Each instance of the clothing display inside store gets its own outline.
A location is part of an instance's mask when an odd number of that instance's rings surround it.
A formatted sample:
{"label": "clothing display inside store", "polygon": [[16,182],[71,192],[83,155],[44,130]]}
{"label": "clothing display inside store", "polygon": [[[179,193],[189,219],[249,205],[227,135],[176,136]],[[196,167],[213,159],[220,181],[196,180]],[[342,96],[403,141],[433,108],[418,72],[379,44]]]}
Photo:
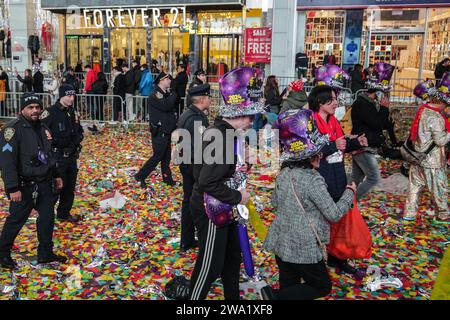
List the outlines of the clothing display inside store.
{"label": "clothing display inside store", "polygon": [[331,59],[336,65],[341,65],[342,49],[344,31],[345,11],[308,11],[307,14],[306,28],[305,49],[309,56],[308,69],[311,69],[316,63],[323,64],[326,56],[335,56]]}
{"label": "clothing display inside store", "polygon": [[46,22],[42,24],[41,33],[41,35],[44,47],[47,52],[51,52],[52,48],[52,47],[53,27],[51,23],[47,22]]}

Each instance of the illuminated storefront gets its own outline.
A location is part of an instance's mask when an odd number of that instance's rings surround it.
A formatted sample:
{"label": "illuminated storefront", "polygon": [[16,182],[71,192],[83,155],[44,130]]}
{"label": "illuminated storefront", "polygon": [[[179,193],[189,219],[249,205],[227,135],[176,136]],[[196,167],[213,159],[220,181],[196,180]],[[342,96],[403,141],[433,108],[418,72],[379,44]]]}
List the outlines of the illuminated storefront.
{"label": "illuminated storefront", "polygon": [[129,63],[133,60],[137,60],[142,64],[156,60],[162,69],[173,73],[181,59],[192,68],[204,68],[211,75],[221,74],[225,70],[241,64],[242,36],[244,25],[261,27],[262,10],[247,10],[243,14],[243,1],[215,1],[211,3],[202,0],[192,1],[178,0],[179,4],[164,5],[164,1],[145,1],[135,0],[128,1],[128,6],[117,1],[117,5],[107,9],[101,6],[99,1],[91,1],[78,10],[63,12],[56,6],[65,7],[59,1],[43,0],[43,4],[50,10],[65,14],[65,56],[66,64],[75,67],[79,61],[82,65],[93,64],[96,68],[107,72],[120,61]]}
{"label": "illuminated storefront", "polygon": [[297,0],[297,6],[299,13],[304,15],[306,33],[298,41],[304,42],[304,52],[309,56],[309,70],[315,62],[320,65],[324,62],[325,56],[330,54],[334,55],[336,63],[347,69],[358,63],[365,65],[381,61],[396,65],[396,71],[394,77],[406,79],[432,78],[436,64],[446,57],[450,56],[450,5],[444,1],[438,0],[424,2],[411,0],[361,0],[357,1],[343,0],[336,1],[314,0]]}

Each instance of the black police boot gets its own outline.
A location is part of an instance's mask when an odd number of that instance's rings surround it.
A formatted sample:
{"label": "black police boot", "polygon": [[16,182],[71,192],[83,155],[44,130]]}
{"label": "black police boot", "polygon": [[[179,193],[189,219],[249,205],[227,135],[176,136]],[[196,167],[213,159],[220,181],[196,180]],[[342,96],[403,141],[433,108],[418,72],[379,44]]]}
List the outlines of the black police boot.
{"label": "black police boot", "polygon": [[141,177],[140,175],[136,174],[135,176],[134,174],[134,179],[138,182],[140,183],[140,187],[143,189],[146,189],[147,188],[147,184],[146,183],[145,178]]}
{"label": "black police boot", "polygon": [[264,287],[260,290],[262,300],[277,300],[277,298],[275,292],[270,286],[271,285],[268,285]]}
{"label": "black police boot", "polygon": [[6,256],[0,257],[0,266],[7,269],[14,270],[17,266],[13,259],[12,259],[10,255],[8,255]]}
{"label": "black police boot", "polygon": [[55,262],[65,263],[67,260],[67,258],[63,256],[55,254],[56,253],[51,252],[51,253],[47,255],[42,257],[38,257],[38,263],[41,264]]}
{"label": "black police boot", "polygon": [[181,245],[180,247],[180,251],[183,253],[187,252],[189,250],[194,248],[198,248],[199,246],[199,244],[197,240],[194,240],[194,241],[187,245]]}

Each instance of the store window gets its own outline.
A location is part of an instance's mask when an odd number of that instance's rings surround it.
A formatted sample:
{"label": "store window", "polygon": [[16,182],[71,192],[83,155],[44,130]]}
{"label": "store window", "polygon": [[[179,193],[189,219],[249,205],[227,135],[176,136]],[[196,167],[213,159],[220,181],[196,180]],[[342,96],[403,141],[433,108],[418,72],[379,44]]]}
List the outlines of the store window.
{"label": "store window", "polygon": [[429,9],[428,27],[426,31],[427,33],[427,43],[425,51],[424,68],[429,74],[433,74],[437,64],[445,58],[450,56],[450,11],[446,8],[435,8],[433,9]]}
{"label": "store window", "polygon": [[320,11],[307,11],[306,32],[305,44],[306,46],[306,51],[309,58],[309,70],[311,70],[313,65],[321,65],[334,60],[336,65],[341,65],[344,30],[345,11],[322,10]]}
{"label": "store window", "polygon": [[417,30],[422,31],[425,26],[425,21],[426,9],[404,8],[397,9],[370,9],[365,12],[366,15],[365,24],[367,28],[371,28],[372,31],[384,31],[388,30],[405,31],[413,31]]}

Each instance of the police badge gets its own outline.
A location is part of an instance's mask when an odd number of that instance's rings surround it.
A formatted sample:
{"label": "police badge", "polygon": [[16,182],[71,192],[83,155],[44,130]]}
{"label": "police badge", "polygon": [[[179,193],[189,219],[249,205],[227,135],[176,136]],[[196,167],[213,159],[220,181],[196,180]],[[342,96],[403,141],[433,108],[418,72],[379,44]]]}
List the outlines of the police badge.
{"label": "police badge", "polygon": [[158,92],[156,92],[156,98],[161,99],[165,98],[164,97],[162,93]]}
{"label": "police badge", "polygon": [[50,115],[48,111],[49,110],[43,110],[45,111],[41,114],[40,118],[41,120],[46,118]]}
{"label": "police badge", "polygon": [[15,133],[15,129],[13,128],[6,128],[4,132],[4,137],[7,143],[8,142],[13,138],[13,137]]}

